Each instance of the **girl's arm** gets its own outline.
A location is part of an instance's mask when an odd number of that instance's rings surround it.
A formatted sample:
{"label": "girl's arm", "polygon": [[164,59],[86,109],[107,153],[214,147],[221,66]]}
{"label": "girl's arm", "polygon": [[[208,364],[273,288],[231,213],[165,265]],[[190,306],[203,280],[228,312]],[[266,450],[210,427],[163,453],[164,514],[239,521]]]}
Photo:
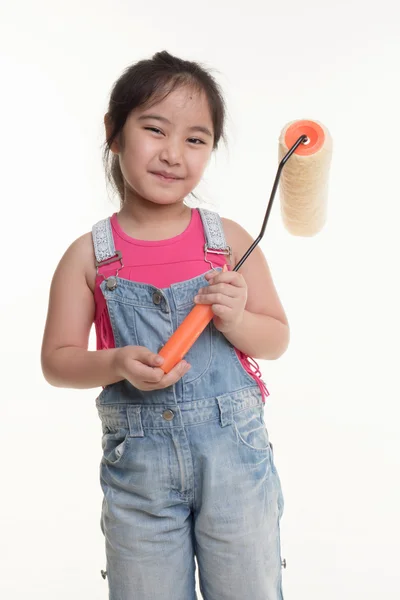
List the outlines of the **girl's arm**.
{"label": "girl's arm", "polygon": [[86,388],[104,387],[113,383],[126,379],[136,388],[146,391],[168,387],[177,382],[191,367],[185,361],[181,361],[166,375],[160,367],[164,359],[146,348],[137,346],[126,346],[122,348],[94,351],[88,351],[89,336],[95,313],[94,291],[95,281],[95,260],[91,234],[86,234],[73,243],[62,258],[56,270],[52,281],[47,319],[43,340],[41,357],[44,376],[50,384],[57,387]]}
{"label": "girl's arm", "polygon": [[[224,331],[225,337],[237,348],[243,352],[255,358],[264,359],[278,359],[286,350],[289,343],[289,327],[286,315],[273,282],[269,267],[265,257],[258,245],[239,270],[247,285],[247,300],[241,323],[237,325],[230,331]],[[227,219],[223,219],[224,232],[228,243],[232,248],[233,254],[233,264],[237,263],[255,240],[237,223]]]}
{"label": "girl's arm", "polygon": [[[239,270],[247,285],[247,301],[241,325],[231,332],[226,334],[227,339],[236,347],[252,357],[262,359],[278,359],[286,350],[289,343],[289,327],[287,318],[274,284],[267,261],[261,249],[257,246]],[[234,221],[223,219],[224,230],[228,244],[232,247],[234,265],[238,262],[254,241],[247,231]]]}
{"label": "girl's arm", "polygon": [[92,245],[91,234],[85,234],[71,245],[62,258],[54,274],[51,286],[47,319],[42,345],[41,359],[43,374],[49,383],[57,387],[88,388],[104,386],[123,379],[117,374],[115,360],[116,350],[88,351],[89,334],[93,323],[95,308],[93,290],[95,277],[94,256]]}

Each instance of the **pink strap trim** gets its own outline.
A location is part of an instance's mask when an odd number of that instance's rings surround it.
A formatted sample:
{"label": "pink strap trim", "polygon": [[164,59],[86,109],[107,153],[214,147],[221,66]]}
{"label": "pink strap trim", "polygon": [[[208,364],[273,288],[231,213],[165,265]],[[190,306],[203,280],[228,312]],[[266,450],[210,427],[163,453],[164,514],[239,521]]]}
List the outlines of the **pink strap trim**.
{"label": "pink strap trim", "polygon": [[270,394],[265,383],[262,379],[262,374],[259,366],[255,359],[242,352],[238,350],[237,351],[238,354],[243,366],[248,373],[255,378],[260,389],[262,395],[262,399],[263,403]]}

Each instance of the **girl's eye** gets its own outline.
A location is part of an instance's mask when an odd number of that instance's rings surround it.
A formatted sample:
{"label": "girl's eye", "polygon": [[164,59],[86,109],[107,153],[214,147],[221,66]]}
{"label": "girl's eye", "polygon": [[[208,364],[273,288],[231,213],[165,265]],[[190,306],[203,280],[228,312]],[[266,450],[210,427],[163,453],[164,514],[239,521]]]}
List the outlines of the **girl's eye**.
{"label": "girl's eye", "polygon": [[145,130],[151,131],[158,134],[162,134],[161,130],[157,129],[159,128],[153,127],[145,127]]}
{"label": "girl's eye", "polygon": [[188,140],[191,144],[192,143],[195,145],[199,145],[203,144],[203,145],[206,143],[201,140],[196,138],[191,138]]}

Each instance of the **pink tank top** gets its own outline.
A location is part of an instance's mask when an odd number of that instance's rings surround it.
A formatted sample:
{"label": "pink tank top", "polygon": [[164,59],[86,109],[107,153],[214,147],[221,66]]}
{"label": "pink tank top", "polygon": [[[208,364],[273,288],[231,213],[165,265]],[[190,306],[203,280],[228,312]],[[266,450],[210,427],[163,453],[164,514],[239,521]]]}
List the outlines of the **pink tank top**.
{"label": "pink tank top", "polygon": [[[94,295],[96,310],[94,322],[95,326],[98,350],[115,348],[115,343],[106,303],[100,287],[104,277],[115,275],[118,268],[118,277],[141,283],[149,284],[159,288],[166,288],[173,284],[199,276],[211,269],[211,265],[206,261],[204,252],[205,238],[202,221],[198,209],[192,209],[190,223],[183,233],[170,239],[158,241],[147,241],[135,239],[127,235],[120,227],[116,212],[111,216],[111,225],[115,248],[123,253],[123,267],[118,263],[102,266],[96,279]],[[264,402],[269,393],[262,379],[259,367],[255,360],[236,349],[239,360],[246,371],[253,377],[260,388]],[[213,267],[222,267],[226,262],[225,254],[209,254],[206,259],[211,260]]]}

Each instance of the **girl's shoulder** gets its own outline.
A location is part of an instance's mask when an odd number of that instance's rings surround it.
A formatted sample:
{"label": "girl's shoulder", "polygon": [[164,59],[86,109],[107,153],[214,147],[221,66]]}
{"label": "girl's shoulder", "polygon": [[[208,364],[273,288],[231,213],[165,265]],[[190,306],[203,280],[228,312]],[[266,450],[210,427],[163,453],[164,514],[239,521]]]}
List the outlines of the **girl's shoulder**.
{"label": "girl's shoulder", "polygon": [[91,231],[83,234],[73,241],[66,250],[59,263],[57,270],[67,272],[72,270],[77,274],[84,276],[89,287],[94,291],[96,275],[95,258],[93,243],[92,233]]}

